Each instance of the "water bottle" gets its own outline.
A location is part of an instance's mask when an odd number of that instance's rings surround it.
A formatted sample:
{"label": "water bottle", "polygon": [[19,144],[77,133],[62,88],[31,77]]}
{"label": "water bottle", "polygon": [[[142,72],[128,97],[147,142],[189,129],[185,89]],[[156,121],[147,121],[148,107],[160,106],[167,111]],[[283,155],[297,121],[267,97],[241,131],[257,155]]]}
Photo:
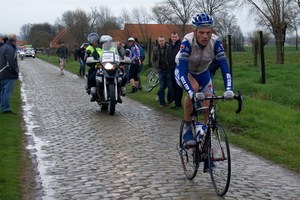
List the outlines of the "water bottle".
{"label": "water bottle", "polygon": [[205,133],[206,125],[202,125],[202,124],[198,122],[195,126],[197,138],[196,138],[198,143],[199,141],[202,145],[204,143],[204,139],[205,135],[204,137]]}

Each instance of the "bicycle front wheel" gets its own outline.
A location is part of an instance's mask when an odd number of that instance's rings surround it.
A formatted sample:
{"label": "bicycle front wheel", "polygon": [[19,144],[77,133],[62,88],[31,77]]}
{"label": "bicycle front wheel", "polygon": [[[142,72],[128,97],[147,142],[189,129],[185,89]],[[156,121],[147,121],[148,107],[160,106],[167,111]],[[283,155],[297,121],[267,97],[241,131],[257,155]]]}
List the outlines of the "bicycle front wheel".
{"label": "bicycle front wheel", "polygon": [[191,180],[196,176],[199,166],[199,160],[198,162],[199,153],[199,149],[196,147],[186,148],[184,142],[183,138],[184,130],[184,120],[181,124],[179,136],[179,141],[178,150],[180,157],[181,162],[182,164],[183,170],[187,178]]}
{"label": "bicycle front wheel", "polygon": [[156,69],[153,69],[148,75],[144,84],[144,91],[148,92],[153,91],[151,90],[159,84],[159,77]]}
{"label": "bicycle front wheel", "polygon": [[228,190],[230,182],[231,172],[231,162],[230,151],[228,141],[224,128],[218,123],[217,122],[214,128],[212,128],[212,132],[209,150],[209,154],[208,158],[209,168],[211,179],[214,189],[218,195],[222,196],[226,194]]}

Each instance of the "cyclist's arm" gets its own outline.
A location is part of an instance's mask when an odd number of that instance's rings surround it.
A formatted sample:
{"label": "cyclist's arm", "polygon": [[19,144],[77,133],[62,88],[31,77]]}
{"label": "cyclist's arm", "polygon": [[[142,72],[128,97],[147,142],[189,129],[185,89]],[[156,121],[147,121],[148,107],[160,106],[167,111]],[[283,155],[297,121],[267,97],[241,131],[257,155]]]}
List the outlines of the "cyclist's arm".
{"label": "cyclist's arm", "polygon": [[179,69],[180,82],[181,82],[184,88],[189,95],[194,93],[193,87],[192,86],[188,78],[188,68],[189,64],[188,60],[191,53],[191,47],[189,42],[187,41],[183,41],[180,47],[180,51],[178,55]]}
{"label": "cyclist's arm", "polygon": [[231,74],[229,70],[228,61],[227,63],[225,52],[221,42],[219,41],[217,41],[215,45],[215,51],[216,59],[219,63],[223,78],[224,82],[224,86],[226,91],[229,90],[233,90],[233,83]]}

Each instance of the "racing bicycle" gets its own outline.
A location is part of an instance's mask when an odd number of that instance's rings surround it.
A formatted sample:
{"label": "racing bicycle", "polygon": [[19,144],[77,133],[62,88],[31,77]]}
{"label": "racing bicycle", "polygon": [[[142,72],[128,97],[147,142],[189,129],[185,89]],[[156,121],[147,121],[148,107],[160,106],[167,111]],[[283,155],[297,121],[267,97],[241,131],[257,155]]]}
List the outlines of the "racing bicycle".
{"label": "racing bicycle", "polygon": [[152,69],[154,70],[151,70],[147,77],[145,82],[144,83],[144,90],[145,92],[149,92],[153,90],[158,84],[159,86],[159,77],[158,73],[156,69]]}
{"label": "racing bicycle", "polygon": [[[226,133],[223,127],[217,120],[216,112],[217,100],[224,100],[224,96],[207,96],[201,101],[208,100],[210,105],[207,107],[201,107],[197,106],[197,102],[193,103],[194,107],[193,112],[191,115],[193,117],[192,124],[192,131],[195,139],[196,137],[195,124],[199,123],[198,122],[198,115],[205,110],[208,110],[209,112],[208,122],[206,128],[206,132],[203,142],[197,142],[197,146],[186,146],[183,139],[184,129],[184,125],[185,121],[183,120],[181,124],[179,135],[179,145],[177,146],[181,161],[184,173],[188,179],[192,180],[196,175],[198,170],[203,166],[203,173],[209,173],[214,189],[219,196],[224,196],[227,192],[229,187],[231,174],[231,161],[229,145]],[[237,115],[242,109],[243,105],[243,101],[242,92],[238,91],[238,96],[234,96],[234,99],[238,101],[238,109],[236,112]]]}

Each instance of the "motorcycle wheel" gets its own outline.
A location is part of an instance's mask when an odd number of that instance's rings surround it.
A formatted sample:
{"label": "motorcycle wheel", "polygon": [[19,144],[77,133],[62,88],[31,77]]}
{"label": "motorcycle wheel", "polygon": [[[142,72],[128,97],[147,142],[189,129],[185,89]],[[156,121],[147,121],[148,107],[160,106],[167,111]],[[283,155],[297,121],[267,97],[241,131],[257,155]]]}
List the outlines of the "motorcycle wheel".
{"label": "motorcycle wheel", "polygon": [[110,101],[109,113],[110,115],[114,115],[115,111],[116,101],[115,86],[114,84],[109,84],[109,91],[108,89],[109,93]]}

